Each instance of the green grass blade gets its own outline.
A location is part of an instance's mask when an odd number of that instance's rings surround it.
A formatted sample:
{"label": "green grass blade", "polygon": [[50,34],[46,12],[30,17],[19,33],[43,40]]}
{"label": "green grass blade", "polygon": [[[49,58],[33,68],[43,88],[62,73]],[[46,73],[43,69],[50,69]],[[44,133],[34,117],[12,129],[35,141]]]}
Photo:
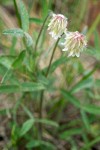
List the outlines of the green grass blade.
{"label": "green grass blade", "polygon": [[63,133],[60,134],[60,138],[65,139],[66,139],[75,135],[81,134],[83,132],[82,129],[78,128],[74,129],[69,129],[71,130],[67,129],[69,130],[63,132]]}
{"label": "green grass blade", "polygon": [[37,122],[45,124],[50,126],[59,127],[59,125],[54,121],[53,121],[46,119],[36,119],[35,122]]}
{"label": "green grass blade", "polygon": [[100,22],[100,14],[98,14],[98,15],[94,21],[94,22],[90,28],[87,34],[87,38],[89,39],[91,35],[95,30],[97,26]]}
{"label": "green grass blade", "polygon": [[81,110],[81,114],[82,120],[87,131],[90,132],[90,127],[89,118],[87,116],[86,112],[83,110]]}
{"label": "green grass blade", "polygon": [[88,104],[84,103],[86,104],[81,104],[81,102],[69,92],[67,91],[62,90],[62,93],[63,95],[66,99],[67,100],[73,104],[74,106],[87,112],[92,114],[99,115],[100,115],[100,107],[92,104]]}

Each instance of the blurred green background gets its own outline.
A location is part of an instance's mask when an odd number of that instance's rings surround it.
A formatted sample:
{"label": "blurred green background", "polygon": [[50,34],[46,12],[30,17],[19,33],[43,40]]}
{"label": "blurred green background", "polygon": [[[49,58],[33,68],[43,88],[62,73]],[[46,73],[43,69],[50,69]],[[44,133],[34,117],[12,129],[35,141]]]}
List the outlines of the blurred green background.
{"label": "blurred green background", "polygon": [[[2,82],[0,86],[0,150],[72,150],[100,150],[100,1],[98,0],[22,0],[29,15],[29,33],[33,39],[33,46],[29,48],[23,43],[21,38],[5,36],[2,34],[5,29],[21,28],[21,22],[20,18],[21,14],[19,10],[17,0],[0,0],[0,81]],[[54,44],[47,31],[47,23],[45,26],[38,44],[38,53],[34,58],[33,55],[35,43],[44,20],[50,10],[56,13],[65,15],[69,20],[68,29],[71,31],[79,31],[85,34],[88,40],[87,50],[82,53],[80,58],[68,58],[66,54],[61,52],[61,45],[59,44],[50,70],[50,74],[48,78],[44,77],[44,73],[47,68],[51,54],[52,45]],[[38,90],[34,91],[33,82],[43,84],[46,88],[44,99],[43,113],[44,119],[40,120],[38,117],[39,107],[40,91],[42,87],[36,85]],[[42,122],[43,128],[43,136],[40,141],[38,134],[39,134],[38,124]],[[37,68],[34,68],[34,59],[37,60]],[[20,89],[16,89],[16,86],[21,86],[21,91],[17,91]],[[25,54],[25,50],[29,50],[29,53]],[[11,68],[13,61],[14,63],[13,68]]]}

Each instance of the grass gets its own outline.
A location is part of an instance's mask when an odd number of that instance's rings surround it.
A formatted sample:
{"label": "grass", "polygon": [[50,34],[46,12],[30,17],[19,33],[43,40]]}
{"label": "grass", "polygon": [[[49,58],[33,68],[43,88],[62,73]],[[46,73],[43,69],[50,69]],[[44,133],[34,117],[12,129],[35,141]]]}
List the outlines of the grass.
{"label": "grass", "polygon": [[[0,102],[2,106],[0,108],[1,126],[8,130],[8,134],[3,135],[0,133],[4,138],[4,143],[6,138],[6,144],[3,144],[3,148],[8,150],[12,149],[17,150],[25,149],[30,150],[34,149],[39,150],[69,150],[90,150],[94,148],[99,150],[100,140],[100,107],[99,103],[100,97],[100,89],[99,66],[99,53],[100,45],[98,28],[97,28],[100,23],[100,18],[99,14],[86,32],[88,40],[88,45],[87,50],[83,52],[80,58],[74,57],[67,57],[67,54],[61,52],[61,41],[58,43],[53,42],[46,30],[47,29],[48,21],[46,17],[51,10],[55,12],[58,10],[60,11],[56,13],[62,13],[72,19],[69,25],[70,30],[78,29],[83,32],[86,22],[85,18],[86,16],[85,12],[88,11],[89,1],[84,0],[83,2],[77,0],[72,2],[68,1],[63,1],[62,5],[57,5],[52,1],[44,1],[24,2],[24,0],[17,1],[1,1],[0,14],[5,8],[8,12],[9,16],[3,17],[0,18],[0,30],[1,34],[0,47],[1,51],[0,58],[0,77],[1,81],[0,90]],[[7,23],[5,18],[8,18],[9,22],[16,25],[18,27],[7,29],[10,25]],[[34,12],[33,8],[38,6],[38,12]],[[14,17],[12,17],[12,13],[10,13],[10,9],[14,11]],[[14,23],[9,19],[13,18]],[[56,49],[55,54],[52,48]],[[79,4],[81,8],[78,12]],[[78,13],[80,17],[77,17]],[[7,123],[3,123],[7,121]]]}

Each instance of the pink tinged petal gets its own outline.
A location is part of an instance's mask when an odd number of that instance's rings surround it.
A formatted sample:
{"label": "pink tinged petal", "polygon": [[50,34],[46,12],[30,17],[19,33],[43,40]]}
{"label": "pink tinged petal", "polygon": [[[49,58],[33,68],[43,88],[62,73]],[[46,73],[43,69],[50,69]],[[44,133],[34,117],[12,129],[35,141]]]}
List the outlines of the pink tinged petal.
{"label": "pink tinged petal", "polygon": [[66,34],[64,46],[64,50],[68,49],[69,54],[67,55],[70,56],[75,56],[79,57],[80,56],[80,52],[82,52],[85,47],[86,47],[87,43],[86,39],[84,35],[79,33],[78,31],[74,32],[69,32]]}
{"label": "pink tinged petal", "polygon": [[53,33],[55,34],[51,34],[54,39],[56,39],[60,37],[61,37],[61,36],[64,32],[66,28],[67,22],[67,18],[64,18],[66,17],[60,14],[55,15],[57,14],[53,15],[48,26],[48,30]]}

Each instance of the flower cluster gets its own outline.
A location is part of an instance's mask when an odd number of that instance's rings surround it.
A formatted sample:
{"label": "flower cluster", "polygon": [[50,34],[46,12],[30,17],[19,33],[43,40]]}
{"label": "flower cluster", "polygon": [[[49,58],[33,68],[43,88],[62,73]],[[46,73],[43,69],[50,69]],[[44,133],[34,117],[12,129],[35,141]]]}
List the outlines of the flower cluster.
{"label": "flower cluster", "polygon": [[82,34],[77,31],[75,32],[68,32],[67,29],[68,22],[66,17],[61,14],[53,14],[49,24],[48,26],[49,34],[55,39],[57,39],[61,37],[63,33],[64,35],[65,33],[65,42],[63,43],[64,47],[65,48],[61,51],[68,51],[69,55],[68,53],[68,56],[74,56],[72,57],[76,56],[78,57],[80,56],[80,52],[82,52],[87,45],[86,37]]}
{"label": "flower cluster", "polygon": [[57,14],[53,14],[50,22],[48,26],[48,30],[51,31],[48,33],[52,35],[51,36],[55,39],[56,39],[60,38],[63,33],[67,30],[67,26],[68,22],[67,24],[67,18],[64,16],[60,14],[56,15]]}

